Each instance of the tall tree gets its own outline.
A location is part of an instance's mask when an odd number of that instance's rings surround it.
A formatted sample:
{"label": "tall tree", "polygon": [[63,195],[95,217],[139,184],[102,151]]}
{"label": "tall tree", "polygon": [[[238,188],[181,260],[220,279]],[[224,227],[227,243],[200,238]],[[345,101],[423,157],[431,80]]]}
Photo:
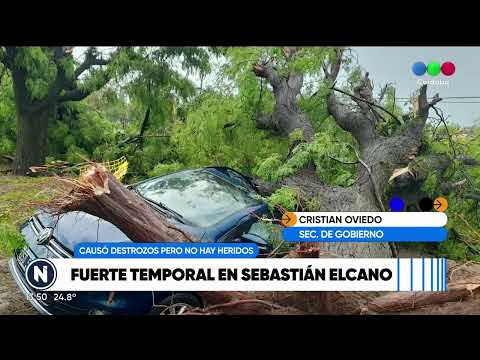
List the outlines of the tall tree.
{"label": "tall tree", "polygon": [[[274,65],[267,61],[263,63],[258,63],[253,65],[253,70],[256,76],[267,79],[273,90],[275,101],[274,109],[271,114],[258,116],[256,120],[258,128],[269,129],[284,135],[290,135],[295,129],[301,129],[304,141],[311,141],[313,137],[314,131],[309,119],[301,112],[297,103],[297,99],[303,84],[303,74],[296,71],[289,71],[283,76],[276,70]],[[289,47],[283,48],[283,53],[286,63],[290,62],[295,55],[297,48]]]}
{"label": "tall tree", "polygon": [[[83,63],[75,64],[72,47],[1,47],[0,52],[0,60],[10,72],[13,84],[17,116],[17,138],[14,168],[15,174],[24,175],[30,166],[42,164],[45,160],[47,148],[47,141],[48,121],[55,117],[57,105],[67,101],[78,101],[83,99],[106,84],[114,73],[108,66],[121,51],[116,52],[107,58],[103,58],[93,46],[87,49]],[[84,73],[89,73],[82,80],[81,77]],[[95,65],[103,69],[94,69]]]}
{"label": "tall tree", "polygon": [[145,99],[146,106],[152,107],[152,113],[156,108],[158,96],[177,92],[185,96],[193,87],[174,65],[175,61],[185,71],[197,69],[202,73],[208,70],[207,49],[199,48],[158,47],[154,48],[139,47],[129,48],[117,48],[104,58],[96,47],[89,47],[85,52],[84,60],[78,64],[73,57],[73,47],[0,47],[0,61],[10,71],[14,90],[17,115],[17,139],[14,169],[15,174],[24,175],[30,166],[42,164],[46,159],[48,122],[55,117],[57,106],[65,102],[82,100],[108,83],[113,78],[121,79],[135,91],[137,95],[147,88],[152,90],[147,94],[139,94]]}
{"label": "tall tree", "polygon": [[[441,100],[438,96],[427,102],[426,85],[420,88],[411,118],[406,124],[399,126],[394,134],[387,136],[381,134],[378,126],[383,120],[382,110],[378,108],[378,101],[373,97],[372,86],[367,73],[362,76],[349,96],[356,104],[356,108],[349,107],[339,99],[334,86],[344,58],[344,49],[335,49],[335,56],[323,64],[324,80],[331,88],[326,98],[328,111],[338,126],[352,135],[358,146],[352,147],[357,159],[357,180],[354,186],[346,187],[331,186],[320,179],[317,170],[311,163],[277,182],[268,184],[260,183],[265,195],[283,186],[298,189],[301,195],[309,200],[314,199],[317,211],[384,211],[386,207],[384,203],[386,190],[393,188],[398,192],[407,188],[412,189],[414,184],[424,181],[427,174],[438,170],[442,173],[450,166],[451,160],[446,154],[440,154],[421,159],[417,159],[422,143],[423,133],[430,109]],[[297,103],[302,83],[302,76],[296,73],[288,72],[280,74],[273,64],[263,64],[255,63],[252,70],[257,76],[268,79],[272,87],[276,103],[272,115],[260,118],[257,122],[257,127],[278,130],[284,134],[289,134],[296,129],[303,129],[303,142],[310,142],[312,138],[308,118],[303,114],[299,114]],[[322,248],[342,256],[377,257],[391,256],[394,248],[384,243],[325,243]],[[297,50],[283,49],[286,59]],[[398,171],[406,168],[410,171]]]}

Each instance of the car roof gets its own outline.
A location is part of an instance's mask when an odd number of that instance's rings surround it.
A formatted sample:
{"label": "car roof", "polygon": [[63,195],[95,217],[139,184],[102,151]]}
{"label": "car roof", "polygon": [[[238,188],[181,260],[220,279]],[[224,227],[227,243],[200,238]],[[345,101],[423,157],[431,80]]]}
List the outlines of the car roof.
{"label": "car roof", "polygon": [[160,175],[145,179],[135,183],[128,185],[132,187],[139,185],[151,180],[165,176],[185,172],[196,172],[207,171],[215,175],[220,176],[231,183],[235,185],[239,185],[243,186],[236,181],[232,177],[228,175],[227,171],[231,171],[239,175],[250,188],[249,190],[256,191],[255,187],[247,177],[238,171],[232,168],[228,167],[212,166],[207,167],[193,168],[189,168],[178,170],[173,172]]}
{"label": "car roof", "polygon": [[[201,172],[206,171],[225,180],[234,185],[242,187],[246,191],[256,191],[254,186],[244,175],[232,168],[226,167],[209,166],[209,167],[182,169],[177,171],[146,179],[130,186],[135,186],[154,179],[178,173],[187,172]],[[250,213],[253,212],[260,214],[266,213],[268,209],[267,205],[262,201],[257,206],[239,211],[225,218],[219,222],[203,228],[196,226],[189,226],[192,231],[194,227],[199,230],[204,229],[204,236],[213,237],[212,239],[202,239],[209,241],[215,241],[225,233],[234,227],[239,221]],[[232,171],[240,176],[244,181],[251,186],[247,189],[244,185],[238,183],[235,179],[228,175],[228,171]],[[180,223],[176,225],[182,227]]]}

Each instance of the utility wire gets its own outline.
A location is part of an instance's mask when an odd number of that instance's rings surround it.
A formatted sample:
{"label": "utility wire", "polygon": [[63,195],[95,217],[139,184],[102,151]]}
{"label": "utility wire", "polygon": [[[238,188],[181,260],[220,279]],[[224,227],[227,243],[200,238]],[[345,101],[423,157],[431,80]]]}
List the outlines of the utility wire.
{"label": "utility wire", "polygon": [[[443,104],[480,104],[480,101],[444,101],[440,102]],[[396,103],[403,103],[406,101],[403,101],[397,100]]]}
{"label": "utility wire", "polygon": [[441,103],[450,104],[480,104],[480,101],[474,102],[476,101],[445,101],[447,102],[443,102]]}
{"label": "utility wire", "polygon": [[[480,99],[480,96],[453,96],[451,97],[440,97],[443,99]],[[398,99],[411,99],[411,97],[395,97]],[[434,97],[430,97],[427,99],[431,99]]]}

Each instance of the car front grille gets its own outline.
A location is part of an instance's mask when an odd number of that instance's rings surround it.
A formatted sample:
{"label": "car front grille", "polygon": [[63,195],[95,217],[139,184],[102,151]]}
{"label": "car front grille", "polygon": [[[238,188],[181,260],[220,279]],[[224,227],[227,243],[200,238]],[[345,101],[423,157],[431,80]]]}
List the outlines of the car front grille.
{"label": "car front grille", "polygon": [[[72,256],[67,250],[62,247],[54,237],[52,237],[49,242],[44,245],[54,257],[61,258],[72,258]],[[38,237],[40,233],[45,227],[41,223],[35,214],[29,221],[29,224],[37,237]]]}

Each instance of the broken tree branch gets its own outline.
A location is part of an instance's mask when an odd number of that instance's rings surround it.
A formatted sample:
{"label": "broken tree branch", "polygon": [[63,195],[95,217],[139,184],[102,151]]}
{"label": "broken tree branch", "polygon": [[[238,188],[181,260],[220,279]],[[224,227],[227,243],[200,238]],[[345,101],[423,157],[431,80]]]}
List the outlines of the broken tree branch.
{"label": "broken tree branch", "polygon": [[359,161],[358,160],[353,162],[349,162],[343,161],[331,156],[327,156],[331,159],[342,164],[349,165],[355,165],[359,163]]}
{"label": "broken tree branch", "polygon": [[463,187],[467,182],[467,181],[466,177],[465,179],[459,181],[453,182],[443,182],[440,184],[440,188],[443,194],[447,194],[456,189],[459,188]]}
{"label": "broken tree branch", "polygon": [[[381,197],[376,183],[372,174],[371,168],[362,160],[356,149],[352,145],[347,143],[348,146],[352,148],[358,160],[367,171],[374,191],[375,196],[379,206],[384,213],[386,210],[381,199]],[[389,243],[389,246],[391,250],[393,257],[397,258],[398,256],[398,252],[396,247],[394,243]]]}
{"label": "broken tree branch", "polygon": [[444,126],[446,132],[448,137],[449,143],[451,149],[453,154],[453,158],[456,158],[456,152],[452,138],[447,125],[442,111],[433,105],[430,105],[431,107],[435,112],[438,118]]}
{"label": "broken tree branch", "polygon": [[366,103],[367,104],[374,107],[378,108],[383,111],[389,115],[394,119],[401,125],[403,125],[403,122],[395,115],[388,110],[384,108],[384,107],[373,102],[359,97],[342,90],[335,87],[332,87],[332,91],[333,90],[348,96],[355,100]]}
{"label": "broken tree branch", "polygon": [[272,66],[268,65],[255,64],[251,67],[256,76],[259,77],[267,79],[271,85],[274,89],[278,87],[280,84],[281,80],[277,72]]}
{"label": "broken tree branch", "polygon": [[432,98],[431,102],[428,102],[427,97],[427,85],[424,85],[420,88],[418,96],[414,98],[413,105],[413,111],[414,117],[408,124],[407,128],[405,129],[405,133],[414,138],[421,138],[428,116],[429,108],[436,104],[442,100],[439,96],[439,94],[437,94]]}
{"label": "broken tree branch", "polygon": [[[382,88],[380,92],[378,97],[377,102],[378,103],[380,104],[383,100],[387,92],[388,88],[391,84],[390,83],[386,83]],[[393,104],[395,104],[395,91],[394,93]]]}
{"label": "broken tree branch", "polygon": [[470,166],[475,166],[480,165],[480,161],[479,161],[472,157],[463,155],[460,155],[455,158],[455,159],[461,162],[465,165]]}
{"label": "broken tree branch", "polygon": [[434,304],[442,304],[448,302],[460,301],[469,297],[480,290],[480,278],[478,279],[473,279],[467,283],[455,283],[449,285],[448,291],[444,292],[424,292],[392,293],[375,299],[368,304],[368,310],[378,313],[384,313],[406,311],[412,310]]}
{"label": "broken tree branch", "polygon": [[335,83],[339,73],[343,59],[343,55],[345,48],[341,47],[333,49],[335,50],[335,59],[328,64],[324,63],[322,64],[322,68],[326,79],[332,83]]}
{"label": "broken tree branch", "polygon": [[480,194],[466,194],[465,193],[464,198],[474,200],[480,201]]}
{"label": "broken tree branch", "polygon": [[197,242],[198,240],[168,222],[165,215],[137,195],[122,184],[100,164],[93,164],[78,180],[59,178],[60,182],[71,187],[71,191],[60,196],[46,204],[47,210],[55,215],[59,215],[71,211],[82,211],[105,220],[115,225],[129,237],[132,241],[144,243],[161,242]]}
{"label": "broken tree branch", "polygon": [[108,65],[111,60],[109,59],[104,59],[100,57],[98,57],[98,53],[95,47],[89,47],[85,53],[85,58],[83,62],[75,69],[74,75],[75,79],[78,79],[81,74],[88,70],[93,66],[97,65],[99,66]]}

